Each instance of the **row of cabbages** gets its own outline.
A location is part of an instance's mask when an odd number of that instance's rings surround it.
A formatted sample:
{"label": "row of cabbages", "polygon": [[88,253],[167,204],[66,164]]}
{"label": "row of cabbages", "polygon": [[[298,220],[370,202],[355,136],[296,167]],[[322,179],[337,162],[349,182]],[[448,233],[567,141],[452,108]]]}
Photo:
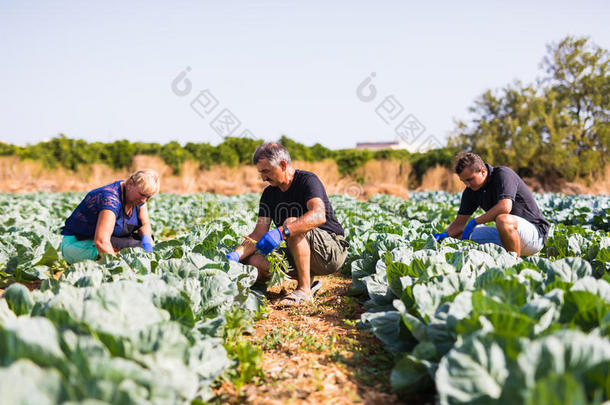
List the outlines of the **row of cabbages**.
{"label": "row of cabbages", "polygon": [[[362,325],[371,329],[397,356],[391,381],[398,392],[430,391],[435,385],[441,403],[594,403],[610,398],[609,362],[610,298],[608,279],[610,252],[608,197],[562,198],[556,195],[536,196],[547,218],[557,223],[541,256],[521,261],[498,247],[448,239],[439,246],[430,235],[443,229],[456,213],[459,196],[445,193],[414,193],[409,201],[378,195],[368,203],[341,196],[330,197],[351,245],[346,268],[352,275],[354,293],[368,294]],[[255,268],[226,262],[225,253],[238,244],[254,225],[258,195],[227,197],[206,194],[190,196],[158,195],[149,204],[155,235],[181,236],[157,244],[152,255],[139,250],[127,251],[116,260],[82,263],[69,267],[58,283],[52,277],[54,271],[65,268],[59,247],[59,228],[83,195],[42,193],[26,196],[0,195],[0,205],[7,213],[0,223],[0,279],[43,280],[41,290],[29,293],[21,285],[10,286],[0,304],[0,391],[11,404],[27,398],[41,404],[95,399],[112,403],[186,403],[195,398],[208,399],[210,382],[227,368],[229,361],[220,340],[227,310],[253,312],[259,303],[249,289],[256,277]]]}
{"label": "row of cabbages", "polygon": [[[206,400],[212,396],[210,384],[231,365],[222,341],[226,313],[240,311],[251,320],[261,301],[249,289],[256,279],[256,268],[226,262],[224,251],[239,241],[245,228],[252,226],[254,220],[238,212],[238,208],[251,203],[248,199],[236,199],[232,204],[224,198],[186,198],[179,196],[159,196],[157,205],[168,210],[160,222],[166,228],[174,218],[178,231],[188,225],[189,231],[182,236],[157,244],[154,253],[146,253],[140,249],[123,249],[117,258],[105,257],[100,262],[86,261],[69,266],[58,282],[52,276],[54,271],[63,268],[57,228],[62,223],[53,216],[68,214],[75,195],[46,195],[52,204],[43,205],[44,194],[27,199],[11,196],[18,209],[0,225],[3,237],[0,254],[4,254],[3,270],[12,276],[19,275],[24,280],[43,280],[40,290],[30,291],[20,283],[9,286],[0,302],[0,390],[3,403],[24,403],[47,404],[78,402],[118,404],[151,403],[165,404],[188,403],[195,399]],[[204,201],[207,207],[214,207],[214,200],[227,214],[221,219],[194,222]],[[65,208],[61,213],[53,212],[53,203]],[[176,218],[189,218],[192,222],[186,225]]]}
{"label": "row of cabbages", "polygon": [[[590,219],[589,225],[580,228],[556,226],[549,240],[554,252],[549,255],[546,248],[540,255],[523,260],[494,245],[479,245],[450,238],[439,245],[430,235],[445,226],[443,212],[451,211],[451,197],[440,194],[432,204],[422,205],[422,200],[402,202],[390,197],[377,197],[377,204],[363,205],[358,213],[346,219],[358,227],[360,238],[352,257],[351,270],[355,293],[365,293],[369,296],[360,322],[379,337],[397,357],[391,378],[394,389],[405,394],[430,391],[435,387],[441,404],[504,404],[599,403],[610,398],[610,240],[607,232],[595,228],[596,217]],[[558,252],[576,254],[580,257],[562,257]]]}

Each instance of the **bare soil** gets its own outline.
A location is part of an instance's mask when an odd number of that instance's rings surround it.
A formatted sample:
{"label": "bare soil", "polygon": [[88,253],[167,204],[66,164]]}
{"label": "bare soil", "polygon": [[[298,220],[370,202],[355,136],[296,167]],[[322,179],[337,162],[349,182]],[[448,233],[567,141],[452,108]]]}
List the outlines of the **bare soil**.
{"label": "bare soil", "polygon": [[[434,402],[434,391],[426,395],[401,398],[392,392],[389,379],[393,361],[392,355],[385,350],[381,342],[369,332],[358,328],[357,321],[364,310],[357,299],[347,295],[352,281],[348,278],[339,275],[320,278],[324,285],[313,303],[289,308],[281,308],[271,304],[267,318],[256,322],[256,331],[246,339],[262,348],[265,377],[252,382],[237,390],[228,380],[215,390],[217,397],[215,402],[225,404],[425,404]],[[272,301],[295,287],[296,282],[286,282],[283,292],[278,286],[266,293]]]}

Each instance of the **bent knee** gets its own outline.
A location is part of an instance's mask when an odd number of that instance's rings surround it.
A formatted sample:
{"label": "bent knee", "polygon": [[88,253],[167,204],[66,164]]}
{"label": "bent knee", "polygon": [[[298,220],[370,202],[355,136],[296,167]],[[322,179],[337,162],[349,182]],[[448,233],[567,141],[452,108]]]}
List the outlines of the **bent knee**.
{"label": "bent knee", "polygon": [[310,245],[307,239],[307,233],[302,233],[304,234],[292,235],[290,238],[286,239],[286,243],[288,247],[292,250],[301,246],[304,244]]}
{"label": "bent knee", "polygon": [[256,267],[258,267],[262,264],[267,261],[265,257],[258,253],[255,253],[241,260],[243,264],[252,265]]}
{"label": "bent knee", "polygon": [[508,214],[501,214],[496,217],[495,221],[497,229],[498,228],[516,230],[518,227],[518,222],[512,215]]}

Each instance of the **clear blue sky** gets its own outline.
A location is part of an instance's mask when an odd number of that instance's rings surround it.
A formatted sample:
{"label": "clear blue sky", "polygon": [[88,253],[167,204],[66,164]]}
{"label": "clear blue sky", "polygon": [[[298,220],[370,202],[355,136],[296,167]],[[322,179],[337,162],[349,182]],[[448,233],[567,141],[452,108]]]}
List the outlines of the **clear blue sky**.
{"label": "clear blue sky", "polygon": [[[426,133],[444,140],[454,127],[453,118],[465,118],[474,99],[486,89],[502,87],[516,79],[529,82],[541,74],[538,66],[546,51],[545,44],[558,41],[566,35],[587,35],[604,48],[610,48],[610,4],[606,1],[421,2],[393,1],[321,1],[295,2],[279,1],[183,1],[169,2],[141,1],[119,2],[48,1],[30,2],[6,1],[0,2],[0,141],[19,144],[34,143],[64,133],[69,137],[103,141],[122,139],[162,142],[221,142],[221,137],[209,126],[214,116],[200,117],[189,105],[206,88],[219,102],[212,115],[227,107],[241,122],[236,134],[247,128],[258,138],[274,140],[283,134],[308,145],[318,142],[331,148],[352,147],[357,142],[394,140],[394,129],[375,114],[375,106],[390,94],[404,106],[403,115],[412,114],[426,127]],[[365,103],[356,96],[356,87],[372,72],[377,73],[373,83],[379,94],[373,102]],[[189,95],[181,97],[171,91],[172,80],[188,65],[191,69],[187,76],[193,86]]]}

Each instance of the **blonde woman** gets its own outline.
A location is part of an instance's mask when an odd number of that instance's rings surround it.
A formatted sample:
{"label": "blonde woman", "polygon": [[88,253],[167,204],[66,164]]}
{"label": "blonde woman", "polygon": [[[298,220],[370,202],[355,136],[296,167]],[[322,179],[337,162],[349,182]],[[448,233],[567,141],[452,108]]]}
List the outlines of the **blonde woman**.
{"label": "blonde woman", "polygon": [[103,253],[114,255],[121,249],[129,247],[141,247],[148,252],[153,251],[152,231],[146,203],[151,197],[159,191],[160,182],[158,174],[154,170],[148,169],[135,171],[126,181],[120,180],[89,192],[66,221],[61,233],[64,237],[62,241],[62,254],[69,264],[88,259],[95,260]]}

